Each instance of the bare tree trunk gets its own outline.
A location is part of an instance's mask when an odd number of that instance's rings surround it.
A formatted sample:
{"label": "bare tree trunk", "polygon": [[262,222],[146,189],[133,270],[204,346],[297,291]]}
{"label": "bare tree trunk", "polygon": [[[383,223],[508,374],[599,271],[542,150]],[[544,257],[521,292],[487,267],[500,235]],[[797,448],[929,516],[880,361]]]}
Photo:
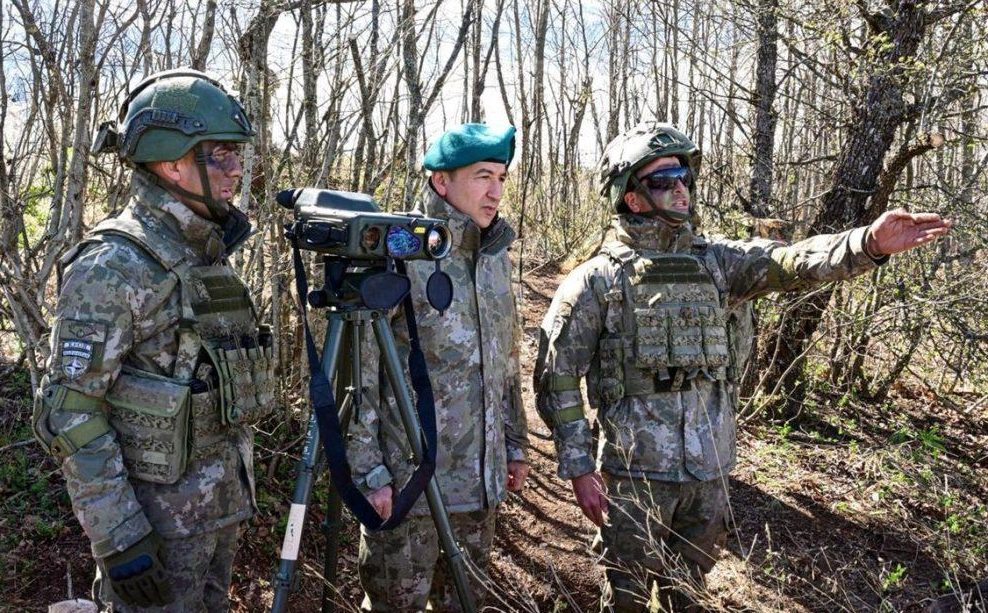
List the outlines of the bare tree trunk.
{"label": "bare tree trunk", "polygon": [[302,28],[302,50],[301,57],[303,81],[303,96],[302,105],[305,128],[305,134],[302,159],[306,181],[313,177],[315,164],[318,123],[317,116],[317,77],[315,67],[315,54],[312,11],[313,11],[312,0],[302,0],[299,8]]}
{"label": "bare tree trunk", "polygon": [[536,5],[538,10],[536,30],[534,34],[534,66],[532,76],[532,113],[528,119],[530,123],[525,137],[531,141],[527,163],[533,167],[533,173],[537,180],[542,176],[542,124],[545,93],[545,64],[544,60],[548,29],[551,0],[541,0]]}
{"label": "bare tree trunk", "polygon": [[[404,78],[409,97],[408,104],[408,120],[406,129],[405,148],[405,166],[411,175],[411,169],[417,167],[417,146],[418,130],[424,119],[425,111],[418,69],[418,49],[416,39],[415,14],[414,2],[410,0],[401,0],[401,36],[402,56],[404,64]],[[410,189],[411,176],[405,178],[403,200],[406,209],[410,208],[414,197]]]}
{"label": "bare tree trunk", "polygon": [[[864,88],[853,110],[854,118],[847,142],[843,145],[831,176],[831,186],[822,199],[822,208],[809,227],[810,234],[843,230],[862,223],[866,217],[866,202],[877,186],[879,176],[897,129],[908,117],[907,108],[903,98],[903,74],[906,69],[903,61],[914,56],[930,23],[924,4],[913,0],[905,0],[897,5],[894,13],[869,14],[864,17],[879,36],[872,37],[872,43],[879,46],[875,51],[877,58],[866,74]],[[802,377],[806,346],[819,325],[832,291],[820,290],[811,296],[791,299],[790,316],[783,321],[777,333],[782,342],[765,379],[774,387],[778,381],[785,400],[785,406],[780,408],[784,417],[796,416],[803,398],[804,384]],[[890,44],[884,46],[881,41],[885,36]]]}
{"label": "bare tree trunk", "polygon": [[609,76],[608,87],[608,114],[606,139],[608,143],[618,135],[620,128],[620,116],[624,94],[623,85],[626,73],[622,59],[624,55],[623,50],[625,43],[623,35],[625,31],[624,24],[625,20],[621,9],[623,3],[610,4],[608,15],[608,72]]}
{"label": "bare tree trunk", "polygon": [[[470,116],[471,121],[478,122],[483,121],[484,115],[481,98],[486,86],[486,78],[490,65],[490,61],[499,43],[499,35],[501,20],[503,15],[505,0],[497,0],[494,10],[490,42],[482,62],[480,58],[482,20],[478,18],[477,23],[477,39],[474,51],[474,80],[472,89],[471,112]],[[482,5],[478,14],[482,14]],[[490,16],[490,10],[486,13]]]}
{"label": "bare tree trunk", "polygon": [[434,81],[432,90],[426,98],[419,80],[419,56],[417,42],[415,20],[415,8],[413,0],[402,0],[400,15],[401,22],[400,33],[404,71],[405,84],[409,94],[408,107],[408,122],[406,126],[405,153],[406,168],[410,170],[404,184],[403,204],[406,209],[411,209],[415,195],[411,187],[413,183],[413,169],[418,166],[418,133],[429,110],[439,94],[448,76],[463,45],[473,17],[474,1],[470,0],[466,3],[459,31],[452,50],[443,68]]}
{"label": "bare tree trunk", "polygon": [[207,0],[206,5],[205,17],[200,38],[198,43],[192,54],[190,63],[194,69],[202,71],[206,69],[206,65],[215,30],[215,15],[217,7],[216,0]]}
{"label": "bare tree trunk", "polygon": [[756,82],[752,103],[755,113],[754,147],[748,205],[746,209],[751,215],[761,218],[770,216],[772,195],[775,129],[776,117],[773,107],[777,86],[776,81],[777,47],[778,34],[776,12],[778,8],[777,0],[757,0],[756,11],[758,48],[755,74]]}

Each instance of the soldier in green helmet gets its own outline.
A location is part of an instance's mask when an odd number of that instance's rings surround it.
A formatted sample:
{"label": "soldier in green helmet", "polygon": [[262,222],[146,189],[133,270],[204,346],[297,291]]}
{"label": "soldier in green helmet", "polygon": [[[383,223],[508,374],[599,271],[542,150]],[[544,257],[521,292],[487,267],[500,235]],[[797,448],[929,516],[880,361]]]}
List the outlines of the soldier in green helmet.
{"label": "soldier in green helmet", "polygon": [[255,135],[241,105],[217,82],[194,70],[175,70],[154,74],[139,84],[123,103],[117,123],[103,124],[96,149],[113,150],[134,170],[128,203],[121,213],[102,222],[63,257],[64,275],[56,309],[48,371],[38,392],[34,417],[35,435],[60,463],[75,513],[89,540],[98,567],[94,596],[104,610],[225,611],[240,527],[254,512],[251,426],[273,408],[273,366],[268,329],[261,325],[246,286],[228,265],[227,258],[251,233],[246,216],[230,203],[242,175],[240,147]]}
{"label": "soldier in green helmet", "polygon": [[[597,544],[607,577],[601,610],[645,611],[654,588],[664,610],[697,610],[684,581],[698,585],[715,563],[717,546],[725,539],[728,514],[727,478],[736,461],[736,388],[747,350],[730,314],[749,301],[771,292],[802,290],[823,283],[847,279],[882,265],[891,255],[926,243],[948,232],[951,223],[934,214],[911,214],[902,210],[888,211],[872,224],[835,235],[819,235],[791,245],[761,241],[708,240],[694,233],[691,223],[701,151],[687,136],[669,124],[644,123],[616,137],[605,149],[601,163],[601,194],[616,211],[597,254],[571,272],[560,286],[542,324],[535,375],[537,410],[553,432],[561,477],[571,481],[576,501],[586,516],[600,528]],[[590,406],[595,408],[601,434],[596,462],[581,384],[584,379]]]}

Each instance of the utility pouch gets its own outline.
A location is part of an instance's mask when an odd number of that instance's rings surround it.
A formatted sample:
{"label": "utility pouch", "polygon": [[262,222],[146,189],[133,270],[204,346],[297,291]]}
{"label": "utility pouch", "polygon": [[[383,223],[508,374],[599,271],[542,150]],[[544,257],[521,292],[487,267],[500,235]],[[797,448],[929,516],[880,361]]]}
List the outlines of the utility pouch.
{"label": "utility pouch", "polygon": [[663,368],[670,366],[669,325],[669,318],[666,310],[657,308],[636,308],[634,313],[637,330],[635,338],[636,349],[635,354],[635,365],[640,368],[649,369]]}
{"label": "utility pouch", "polygon": [[669,360],[671,366],[678,367],[694,368],[706,366],[703,351],[703,341],[702,324],[700,314],[700,307],[691,305],[669,308],[669,320],[671,332],[671,343]]}
{"label": "utility pouch", "polygon": [[599,371],[600,377],[595,389],[602,402],[602,407],[616,402],[624,397],[624,337],[609,337],[600,339],[599,348],[600,367]]}
{"label": "utility pouch", "polygon": [[165,484],[174,484],[185,471],[188,453],[190,402],[190,387],[171,379],[126,368],[106,395],[106,400],[111,406],[110,423],[117,433],[125,464],[131,477],[150,482]]}
{"label": "utility pouch", "polygon": [[274,387],[273,356],[272,347],[226,348],[205,342],[206,350],[215,366],[219,379],[220,401],[220,417],[224,425],[248,425],[257,423],[273,409]]}
{"label": "utility pouch", "polygon": [[206,389],[201,391],[194,384],[190,400],[192,417],[191,426],[190,459],[194,460],[217,456],[227,444],[229,430],[221,421],[219,409],[220,395],[218,388],[205,385]]}
{"label": "utility pouch", "polygon": [[718,307],[708,306],[700,306],[699,311],[702,325],[703,343],[703,351],[705,355],[707,367],[713,369],[727,366],[730,360],[730,354],[728,344],[726,317],[724,311]]}

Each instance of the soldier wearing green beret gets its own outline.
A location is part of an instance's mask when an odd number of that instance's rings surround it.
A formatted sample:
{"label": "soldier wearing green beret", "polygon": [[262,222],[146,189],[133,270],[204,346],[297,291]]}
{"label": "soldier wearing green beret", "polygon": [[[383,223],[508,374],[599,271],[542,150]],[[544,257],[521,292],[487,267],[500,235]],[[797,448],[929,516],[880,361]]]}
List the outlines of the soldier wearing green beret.
{"label": "soldier wearing green beret", "polygon": [[216,82],[198,71],[176,70],[153,74],[132,90],[121,108],[118,125],[107,124],[101,132],[101,148],[115,151],[133,170],[128,203],[120,213],[99,224],[63,258],[64,276],[57,303],[50,362],[37,397],[33,426],[39,440],[59,461],[76,516],[90,540],[98,569],[94,596],[102,607],[118,611],[227,611],[233,560],[242,523],[253,514],[253,435],[249,427],[273,408],[273,363],[268,330],[260,324],[247,288],[227,263],[227,258],[249,235],[250,223],[231,202],[242,174],[240,146],[255,135],[241,105]]}
{"label": "soldier wearing green beret", "polygon": [[[428,331],[421,339],[434,391],[439,443],[435,473],[456,537],[471,564],[483,577],[493,541],[496,509],[510,491],[521,491],[529,470],[526,461],[527,425],[521,399],[518,357],[518,332],[508,250],[516,234],[498,212],[514,147],[514,128],[497,130],[481,124],[466,124],[445,132],[428,150],[423,165],[432,173],[417,210],[430,217],[447,220],[453,239],[453,250],[441,267],[453,280],[453,303],[443,315],[436,312],[426,300],[426,284],[436,265],[422,261],[408,262],[418,328]],[[422,498],[402,524],[390,532],[362,532],[359,556],[359,575],[365,594],[362,609],[376,611],[421,611],[430,600],[434,611],[457,611],[459,605],[428,509]],[[351,428],[348,454],[357,483],[383,518],[390,516],[394,484],[402,485],[411,474],[407,444],[383,373],[373,372],[368,377],[365,403]],[[397,343],[404,360],[409,349],[402,311],[392,316]],[[479,604],[483,601],[484,587],[471,572],[471,588]],[[377,349],[366,345],[365,356]]]}
{"label": "soldier wearing green beret", "polygon": [[[729,313],[769,292],[796,291],[862,274],[886,262],[890,255],[924,244],[948,232],[951,224],[934,214],[911,214],[901,210],[887,212],[869,226],[833,235],[819,235],[791,245],[768,241],[707,240],[695,234],[690,223],[701,152],[687,136],[669,124],[644,123],[620,135],[606,146],[601,164],[601,194],[616,211],[598,254],[572,271],[558,289],[542,324],[535,375],[538,413],[552,429],[562,478],[570,480],[578,506],[600,529],[598,540],[607,577],[601,610],[645,611],[655,582],[664,610],[696,610],[680,581],[691,579],[700,582],[716,561],[716,548],[726,535],[728,500],[727,479],[736,459],[736,386],[746,352]],[[600,428],[600,443],[595,463],[580,384],[583,379]]]}

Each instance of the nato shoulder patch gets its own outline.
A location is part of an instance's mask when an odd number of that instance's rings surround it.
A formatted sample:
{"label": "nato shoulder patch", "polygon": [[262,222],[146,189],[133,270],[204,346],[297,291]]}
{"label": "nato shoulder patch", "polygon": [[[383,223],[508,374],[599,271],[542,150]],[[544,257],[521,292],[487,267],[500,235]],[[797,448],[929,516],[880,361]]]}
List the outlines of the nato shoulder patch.
{"label": "nato shoulder patch", "polygon": [[103,346],[106,340],[106,324],[101,322],[86,321],[67,319],[59,323],[58,340],[58,349],[60,353],[62,371],[69,380],[77,379],[86,373],[96,359],[101,358]]}

